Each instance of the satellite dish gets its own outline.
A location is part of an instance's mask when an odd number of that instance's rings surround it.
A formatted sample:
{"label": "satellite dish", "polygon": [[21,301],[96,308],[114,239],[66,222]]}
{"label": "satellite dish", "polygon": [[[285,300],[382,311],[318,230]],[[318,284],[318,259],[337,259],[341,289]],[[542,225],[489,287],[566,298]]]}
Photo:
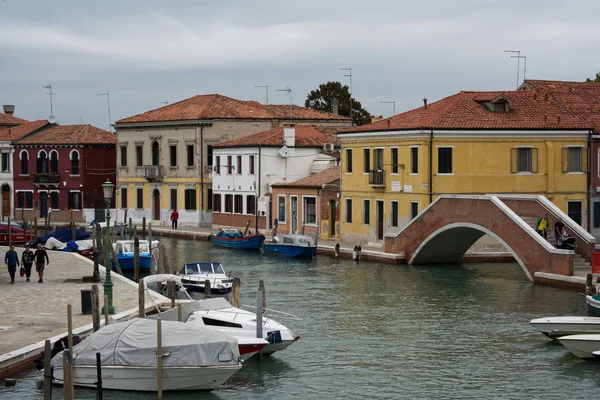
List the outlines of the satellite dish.
{"label": "satellite dish", "polygon": [[51,114],[48,118],[48,122],[52,124],[53,124],[57,121],[56,120],[54,116],[54,115]]}
{"label": "satellite dish", "polygon": [[288,154],[288,147],[284,145],[279,151],[280,156],[283,158],[287,158]]}

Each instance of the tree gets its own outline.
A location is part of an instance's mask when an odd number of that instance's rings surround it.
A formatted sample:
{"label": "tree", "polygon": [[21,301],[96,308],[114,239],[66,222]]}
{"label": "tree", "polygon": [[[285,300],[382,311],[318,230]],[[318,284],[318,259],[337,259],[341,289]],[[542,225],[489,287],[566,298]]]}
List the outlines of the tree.
{"label": "tree", "polygon": [[595,77],[594,79],[587,78],[586,81],[587,82],[600,82],[600,72],[598,72]]}
{"label": "tree", "polygon": [[[349,87],[338,82],[329,82],[319,85],[319,88],[310,92],[307,96],[305,103],[305,107],[328,112],[333,112],[333,102],[336,98],[338,102],[338,114],[350,117],[350,98]],[[363,108],[360,102],[352,97],[352,115],[353,125],[360,125],[370,123],[371,119],[371,115],[367,110]]]}

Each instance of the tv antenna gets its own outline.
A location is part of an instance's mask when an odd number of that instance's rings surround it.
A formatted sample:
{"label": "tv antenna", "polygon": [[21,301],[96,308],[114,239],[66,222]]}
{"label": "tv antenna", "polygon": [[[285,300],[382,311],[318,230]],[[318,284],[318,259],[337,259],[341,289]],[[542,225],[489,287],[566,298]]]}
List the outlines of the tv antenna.
{"label": "tv antenna", "polygon": [[514,53],[518,54],[515,56],[511,56],[511,58],[517,58],[517,88],[519,87],[520,83],[519,75],[520,71],[520,59],[524,57],[520,55],[521,51],[519,50],[505,50],[505,53]]}
{"label": "tv antenna", "polygon": [[255,88],[265,88],[266,90],[266,102],[265,104],[269,105],[268,96],[268,85],[255,85]]}
{"label": "tv antenna", "polygon": [[167,101],[162,101],[159,103],[163,106],[165,106],[169,104],[169,102]]}
{"label": "tv antenna", "polygon": [[292,89],[288,86],[286,86],[286,89],[276,89],[276,91],[285,92],[287,92],[289,96],[290,106],[290,122],[292,122],[293,118],[292,98]]}
{"label": "tv antenna", "polygon": [[[350,108],[350,119],[352,120],[353,111],[352,92],[352,68],[350,67],[339,68],[343,71],[348,71],[348,73],[343,75],[346,77],[349,77],[349,82],[350,82],[349,86]],[[353,123],[352,121],[352,125],[354,125]]]}
{"label": "tv antenna", "polygon": [[53,85],[49,84],[45,86],[42,87],[49,90],[48,91],[47,95],[51,96],[50,97],[50,114],[48,119],[49,121],[52,120],[51,124],[52,123],[54,122],[55,118],[53,114],[53,96],[57,95],[56,94],[56,93],[52,91],[52,86]]}
{"label": "tv antenna", "polygon": [[393,106],[393,115],[396,115],[395,106],[395,101],[382,101],[379,103],[384,104],[392,104]]}
{"label": "tv antenna", "polygon": [[527,80],[526,79],[526,63],[527,57],[525,56],[518,55],[516,56],[511,56],[511,58],[517,58],[519,62],[519,59],[523,59],[524,61],[524,66],[523,81]]}
{"label": "tv antenna", "polygon": [[96,95],[99,96],[106,96],[107,98],[108,117],[109,123],[109,127],[108,131],[112,133],[112,123],[111,119],[110,100],[110,96],[108,92],[104,93],[100,93]]}

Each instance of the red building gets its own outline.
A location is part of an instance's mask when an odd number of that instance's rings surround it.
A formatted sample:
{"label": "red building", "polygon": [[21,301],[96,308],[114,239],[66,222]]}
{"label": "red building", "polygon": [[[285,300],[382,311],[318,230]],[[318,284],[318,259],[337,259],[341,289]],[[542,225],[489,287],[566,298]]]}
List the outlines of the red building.
{"label": "red building", "polygon": [[88,125],[59,125],[46,122],[41,127],[19,139],[12,142],[14,148],[13,157],[15,218],[33,219],[33,217],[45,218],[50,209],[52,221],[69,221],[72,208],[74,221],[85,221],[83,213],[84,209],[104,209],[102,185],[107,179],[116,184],[116,134]]}

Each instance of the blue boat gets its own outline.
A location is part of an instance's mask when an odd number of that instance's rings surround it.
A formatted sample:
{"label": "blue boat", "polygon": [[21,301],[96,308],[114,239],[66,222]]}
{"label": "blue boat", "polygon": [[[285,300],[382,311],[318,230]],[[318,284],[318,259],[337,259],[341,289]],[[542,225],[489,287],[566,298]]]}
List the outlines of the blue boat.
{"label": "blue boat", "polygon": [[[113,245],[121,270],[134,270],[134,240],[118,240]],[[139,249],[140,269],[150,270],[152,266],[152,257],[150,252],[149,243],[147,240],[139,240]],[[113,263],[113,268],[115,268],[114,261]]]}
{"label": "blue boat", "polygon": [[215,245],[229,248],[251,250],[258,250],[265,239],[264,235],[258,233],[244,236],[243,234],[236,229],[223,229],[218,232],[209,236],[209,240]]}
{"label": "blue boat", "polygon": [[210,281],[211,294],[216,295],[223,295],[231,292],[234,279],[226,274],[221,263],[217,262],[197,262],[185,264],[178,273],[181,277],[182,284],[188,292],[194,292],[205,293],[205,285],[206,279]]}
{"label": "blue boat", "polygon": [[313,257],[316,253],[316,246],[312,238],[308,236],[296,234],[285,234],[280,237],[274,236],[272,241],[268,241],[263,244],[263,251],[287,257],[298,258],[304,258]]}

